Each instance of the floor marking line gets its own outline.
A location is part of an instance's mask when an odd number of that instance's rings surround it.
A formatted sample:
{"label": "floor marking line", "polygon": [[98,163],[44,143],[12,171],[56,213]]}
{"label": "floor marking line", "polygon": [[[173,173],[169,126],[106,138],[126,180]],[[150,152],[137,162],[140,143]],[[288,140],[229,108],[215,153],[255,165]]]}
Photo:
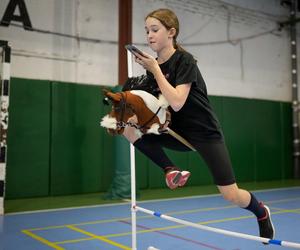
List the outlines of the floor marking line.
{"label": "floor marking line", "polygon": [[[36,228],[26,229],[32,231],[46,230],[53,229],[57,229],[66,227],[71,226],[81,226],[86,225],[101,224],[114,222],[118,222],[121,220],[126,220],[130,221],[131,219],[131,217],[125,217],[121,218],[117,218],[104,220],[99,220],[87,222],[71,224],[60,225],[56,226],[43,227],[39,228]],[[237,207],[234,205],[228,205],[230,206],[216,207],[202,208],[191,210],[187,210],[171,212],[165,214],[172,215],[195,213],[205,211],[209,211],[227,209]],[[154,217],[149,215],[145,215],[143,216],[138,216],[137,219],[140,219],[150,218]]]}
{"label": "floor marking line", "polygon": [[56,245],[56,244],[45,239],[27,230],[22,230],[22,234],[23,233],[33,238],[34,239],[39,241],[48,246],[53,248],[54,249],[59,250],[63,250],[65,249],[61,247]]}
{"label": "floor marking line", "polygon": [[[255,217],[252,215],[248,215],[250,216],[244,216],[228,218],[222,219],[214,220],[199,222],[194,222],[197,224],[202,224],[204,225],[212,223],[220,223],[229,221],[233,221],[238,220],[251,218]],[[137,233],[147,233],[151,232],[167,230],[172,229],[176,229],[186,227],[188,226],[182,225],[173,225],[175,226],[170,226],[158,228],[153,228],[146,230],[137,230]],[[126,236],[131,234],[131,231],[129,232],[114,234],[103,235],[108,238],[109,238]]]}
{"label": "floor marking line", "polygon": [[274,207],[272,205],[272,209],[277,210],[283,213],[289,213],[300,214],[300,208],[294,209],[289,209]]}
{"label": "floor marking line", "polygon": [[92,240],[96,240],[95,239],[91,237],[87,237],[85,238],[81,238],[69,240],[59,241],[53,243],[60,245],[74,243],[86,241]]}
{"label": "floor marking line", "polygon": [[[191,243],[195,244],[199,246],[205,247],[210,249],[219,250],[224,250],[220,248],[216,246],[215,246],[202,242],[186,238],[185,237],[174,234],[168,233],[169,232],[153,231],[156,233],[168,236],[173,238],[178,239]],[[147,229],[145,230],[151,229],[151,228],[141,225],[137,224],[137,227],[140,228]],[[126,221],[120,221],[120,222],[131,225],[131,223]]]}
{"label": "floor marking line", "polygon": [[114,241],[107,239],[107,237],[101,236],[96,235],[92,233],[86,231],[71,225],[70,225],[66,227],[68,227],[68,228],[81,233],[89,236],[95,239],[97,239],[101,241],[105,242],[109,244],[121,248],[119,249],[130,250],[132,249],[128,247]]}
{"label": "floor marking line", "polygon": [[[117,222],[121,220],[131,220],[131,217],[126,217],[122,218],[118,218],[103,220],[99,220],[87,222],[79,223],[69,224],[54,226],[27,229],[27,230],[32,231],[46,230],[53,229],[63,228],[69,226],[69,225],[74,226],[78,226],[89,225],[106,223]],[[228,209],[233,208],[238,206],[234,205],[227,205],[229,206],[215,207],[202,208],[191,210],[186,210],[170,212],[167,212],[164,214],[169,215],[174,215],[191,213],[195,213],[205,211],[211,211],[215,210]],[[288,199],[284,199],[269,201],[263,202],[266,204],[271,204],[284,202],[300,200],[300,198],[286,198]],[[141,219],[150,218],[153,216],[146,215],[144,216],[138,216],[137,219]]]}
{"label": "floor marking line", "polygon": [[[231,217],[220,219],[212,220],[200,222],[195,222],[196,224],[207,225],[207,224],[220,223],[231,221],[243,220],[244,219],[255,218],[255,216],[253,215],[247,215],[249,216]],[[182,225],[176,225],[172,226],[157,228],[152,228],[148,230],[138,230],[137,233],[147,233],[156,231],[160,231],[165,230],[182,228],[188,226]],[[127,232],[125,233],[113,234],[105,235],[105,237],[111,238],[115,237],[126,236],[131,234],[131,232]],[[272,215],[276,214],[280,214],[289,213],[288,209],[287,211],[282,211],[272,212]]]}

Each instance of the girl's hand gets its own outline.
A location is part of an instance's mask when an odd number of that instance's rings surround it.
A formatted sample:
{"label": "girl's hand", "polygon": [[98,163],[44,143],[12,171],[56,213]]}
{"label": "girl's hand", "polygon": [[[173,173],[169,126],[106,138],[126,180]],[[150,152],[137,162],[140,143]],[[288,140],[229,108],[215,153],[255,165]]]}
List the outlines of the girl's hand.
{"label": "girl's hand", "polygon": [[135,62],[139,64],[145,69],[149,71],[154,74],[155,70],[160,69],[156,59],[152,56],[144,52],[143,51],[143,55],[137,54],[136,52],[135,57]]}

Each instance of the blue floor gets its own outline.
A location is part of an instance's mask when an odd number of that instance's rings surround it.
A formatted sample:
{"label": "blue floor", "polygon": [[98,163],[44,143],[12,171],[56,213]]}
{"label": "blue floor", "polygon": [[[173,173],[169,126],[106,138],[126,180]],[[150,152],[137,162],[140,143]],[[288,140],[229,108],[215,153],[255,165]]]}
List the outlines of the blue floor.
{"label": "blue floor", "polygon": [[[10,214],[0,217],[0,250],[46,250],[50,249],[83,250],[104,250],[131,249],[131,219],[130,204],[120,204],[71,209],[56,210],[41,212]],[[259,242],[236,238],[202,230],[184,226],[138,212],[137,216],[138,250],[147,249],[150,245],[162,250],[179,250],[214,249],[218,250],[261,249],[267,250],[288,248],[274,245],[265,246]],[[230,204],[217,195],[203,196],[180,199],[163,200],[137,203],[139,206],[178,218],[209,226],[252,235],[257,235],[258,231],[257,222],[251,213]],[[270,190],[255,192],[258,198],[266,203],[271,210],[273,220],[276,230],[276,239],[300,243],[300,187],[295,188]]]}

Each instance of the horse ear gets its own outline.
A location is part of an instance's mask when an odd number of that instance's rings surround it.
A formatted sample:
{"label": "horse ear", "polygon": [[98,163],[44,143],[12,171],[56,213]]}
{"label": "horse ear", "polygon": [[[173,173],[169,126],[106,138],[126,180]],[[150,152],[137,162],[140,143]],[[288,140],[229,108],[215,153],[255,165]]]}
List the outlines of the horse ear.
{"label": "horse ear", "polygon": [[121,94],[119,93],[106,92],[105,95],[110,99],[114,101],[119,102],[121,99]]}
{"label": "horse ear", "polygon": [[107,92],[109,92],[111,91],[107,88],[102,88],[102,91],[105,96]]}

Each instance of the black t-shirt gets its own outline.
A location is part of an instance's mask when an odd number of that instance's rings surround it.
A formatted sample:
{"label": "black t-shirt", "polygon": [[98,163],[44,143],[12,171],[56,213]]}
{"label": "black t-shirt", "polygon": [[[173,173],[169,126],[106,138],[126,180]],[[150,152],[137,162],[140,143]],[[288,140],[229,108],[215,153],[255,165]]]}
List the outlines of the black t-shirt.
{"label": "black t-shirt", "polygon": [[[223,135],[219,123],[213,111],[208,99],[206,85],[203,79],[196,62],[192,55],[187,52],[176,50],[169,60],[160,65],[161,70],[164,75],[170,84],[174,87],[181,84],[192,83],[191,88],[186,101],[182,108],[176,113],[170,106],[171,118],[172,121],[170,127],[172,129],[190,141],[201,142],[223,141]],[[153,85],[158,87],[153,75],[147,71],[148,77],[154,81],[150,81]]]}

